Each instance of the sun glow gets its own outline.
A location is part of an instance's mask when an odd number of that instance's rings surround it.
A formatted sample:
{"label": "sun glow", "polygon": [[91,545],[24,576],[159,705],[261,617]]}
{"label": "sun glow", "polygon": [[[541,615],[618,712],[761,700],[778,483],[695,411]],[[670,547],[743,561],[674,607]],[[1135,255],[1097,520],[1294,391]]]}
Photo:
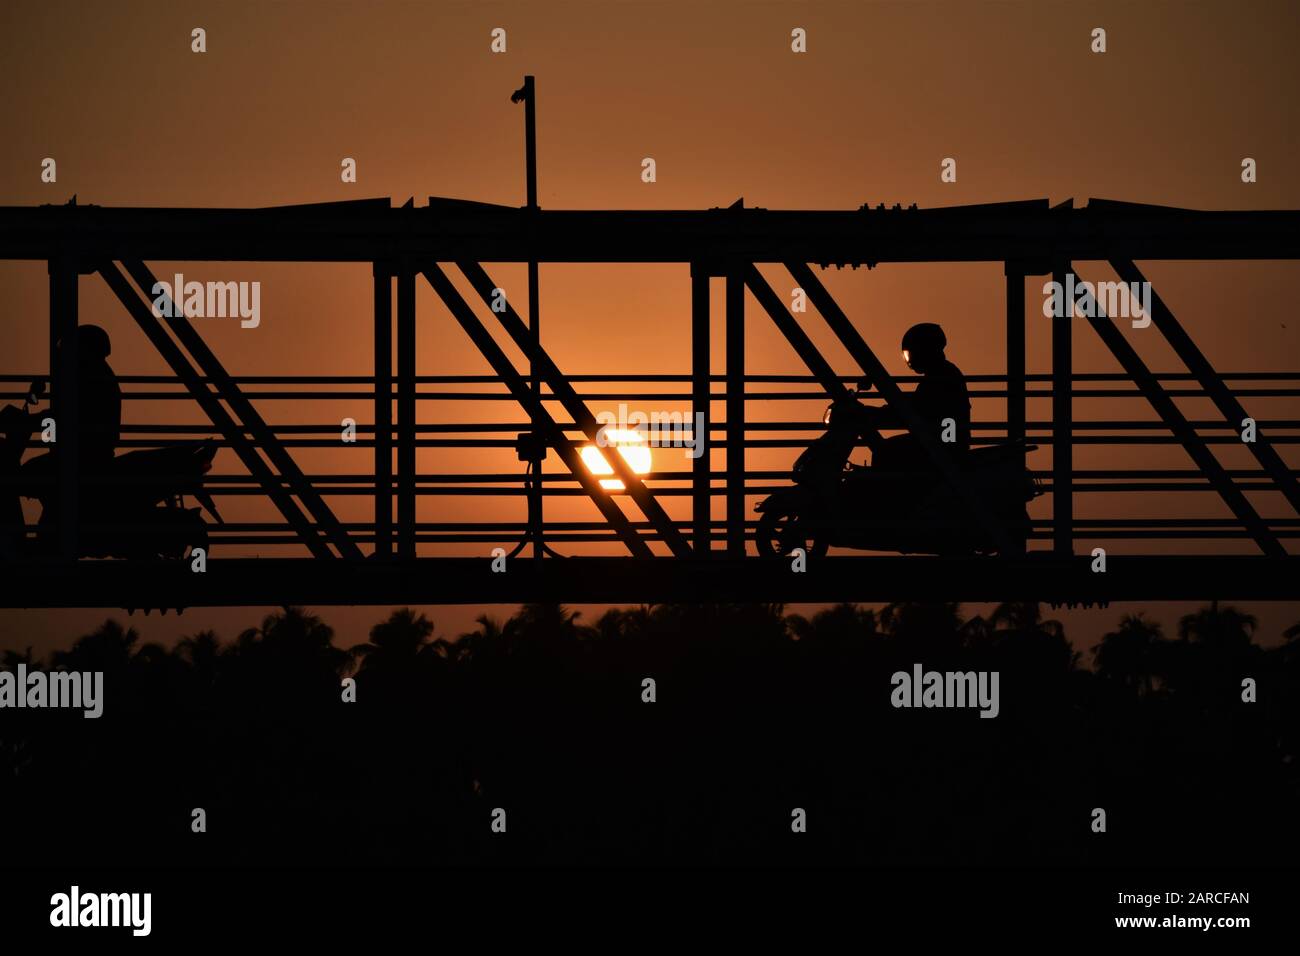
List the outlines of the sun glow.
{"label": "sun glow", "polygon": [[[615,449],[636,475],[645,475],[651,470],[651,450],[644,435],[639,430],[607,428],[604,432],[607,455],[610,448]],[[590,473],[596,476],[613,475],[613,469],[596,445],[588,445],[581,448],[580,453],[583,462]],[[600,478],[601,487],[610,491],[624,491],[624,483],[618,478]]]}

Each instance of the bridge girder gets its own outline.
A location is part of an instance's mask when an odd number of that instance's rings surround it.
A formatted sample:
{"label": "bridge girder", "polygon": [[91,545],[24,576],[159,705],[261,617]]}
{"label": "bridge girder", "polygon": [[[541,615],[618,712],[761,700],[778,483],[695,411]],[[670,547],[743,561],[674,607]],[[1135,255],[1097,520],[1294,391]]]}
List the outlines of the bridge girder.
{"label": "bridge girder", "polygon": [[1035,262],[1165,259],[1300,259],[1300,211],[1203,211],[1095,200],[1080,208],[1052,207],[1047,200],[932,208],[807,211],[733,207],[708,210],[537,210],[431,198],[428,207],[393,207],[389,199],[260,209],[102,207],[90,205],[0,207],[0,259],[48,260],[69,254],[98,260],[371,262],[399,258],[422,261],[642,263],[726,260],[766,263],[873,264],[884,262]]}
{"label": "bridge girder", "polygon": [[[76,323],[76,276],[98,270],[316,558],[334,557],[330,545],[352,565],[388,566],[394,532],[401,565],[434,565],[470,589],[456,593],[470,601],[543,599],[552,571],[536,568],[518,593],[539,597],[500,597],[496,583],[479,590],[470,564],[416,557],[415,275],[422,272],[583,488],[648,576],[645,593],[686,600],[689,595],[766,594],[763,587],[727,578],[729,565],[743,563],[746,535],[744,292],[747,287],[828,393],[840,395],[845,386],[756,268],[759,263],[782,263],[840,341],[942,468],[951,464],[913,419],[900,389],[807,263],[872,266],[880,262],[1003,261],[1007,277],[1008,436],[1024,437],[1024,276],[1048,271],[1059,279],[1075,260],[1109,260],[1124,282],[1145,282],[1133,259],[1300,259],[1300,211],[1202,212],[1094,200],[1083,208],[1037,201],[935,209],[862,209],[852,212],[773,211],[735,206],[705,211],[546,211],[433,199],[428,207],[394,207],[386,200],[258,210],[116,209],[74,205],[0,210],[0,258],[47,258],[51,273],[51,341]],[[692,404],[710,428],[709,278],[726,279],[726,557],[711,549],[712,472],[706,455],[693,465],[694,549],[623,457],[606,451],[606,459],[650,524],[644,538],[581,463],[559,424],[546,413],[536,382],[545,381],[588,440],[596,441],[597,424],[581,398],[511,306],[496,316],[529,361],[532,383],[517,372],[437,264],[453,260],[489,307],[494,286],[481,262],[690,262],[692,281]],[[153,283],[144,257],[184,260],[371,261],[375,276],[375,560],[360,563],[361,551],[192,326],[180,314],[167,318],[168,335],[147,304]],[[955,594],[984,593],[997,577],[1013,574],[1075,594],[1097,589],[1073,573],[1072,368],[1067,319],[1053,333],[1054,565],[979,561],[933,565]],[[1294,566],[1280,543],[1113,324],[1102,315],[1089,321],[1276,568]],[[785,600],[891,600],[906,595],[899,568],[940,559],[832,559],[818,584],[780,582],[769,564],[755,574]],[[1244,408],[1156,295],[1153,322],[1228,420],[1245,418]],[[595,577],[568,600],[638,600],[623,570],[583,562]],[[1300,515],[1300,484],[1267,439],[1247,445],[1274,484]],[[709,557],[720,566],[704,592],[651,556],[647,541],[660,540],[685,568]],[[53,370],[62,431],[77,431],[68,401],[75,399],[71,348]],[[875,598],[857,597],[850,577],[855,566],[881,573],[892,590]],[[953,473],[948,482],[992,533],[999,530]],[[316,594],[292,559],[283,565],[291,593]],[[61,473],[70,515],[75,514],[74,456],[66,455]],[[394,394],[391,361],[394,277],[397,281],[397,388]],[[1157,584],[1146,597],[1186,593],[1186,577]],[[223,602],[225,593],[190,584],[176,592]],[[1208,588],[1216,580],[1203,563],[1181,565]],[[1262,593],[1280,598],[1277,572],[1252,570],[1266,581]],[[72,554],[76,522],[68,520],[61,538],[63,555]],[[231,590],[242,595],[263,593],[253,580],[238,580]],[[385,594],[386,586],[375,582],[343,597]],[[92,589],[118,574],[110,569],[86,579]],[[396,478],[397,527],[389,511]],[[954,578],[959,567],[975,583],[968,587]],[[1017,542],[1002,540],[1004,554],[1019,551]],[[1098,593],[1129,593],[1109,582]],[[398,412],[395,430],[388,412],[395,396]],[[135,286],[112,264],[120,258]],[[397,447],[396,475],[388,456]],[[400,593],[419,592],[412,580]]]}

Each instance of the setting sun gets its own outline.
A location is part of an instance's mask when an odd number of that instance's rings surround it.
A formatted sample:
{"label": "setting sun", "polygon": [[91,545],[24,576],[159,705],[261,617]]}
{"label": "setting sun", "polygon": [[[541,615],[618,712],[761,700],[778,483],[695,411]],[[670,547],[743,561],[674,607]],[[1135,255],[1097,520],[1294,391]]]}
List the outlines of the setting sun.
{"label": "setting sun", "polygon": [[[607,447],[615,448],[637,475],[647,474],[651,469],[651,451],[644,435],[634,429],[621,429],[607,428],[604,433]],[[613,475],[613,469],[596,445],[586,445],[580,452],[583,463],[592,474],[598,476]],[[610,491],[624,491],[624,483],[618,478],[601,478],[601,487]]]}

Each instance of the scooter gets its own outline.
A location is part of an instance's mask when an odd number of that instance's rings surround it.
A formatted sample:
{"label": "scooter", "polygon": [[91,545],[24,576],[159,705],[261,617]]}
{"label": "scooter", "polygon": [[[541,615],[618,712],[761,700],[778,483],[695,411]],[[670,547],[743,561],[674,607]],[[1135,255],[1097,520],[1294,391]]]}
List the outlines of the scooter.
{"label": "scooter", "polygon": [[[218,524],[223,522],[210,495],[203,489],[202,476],[210,471],[218,446],[214,440],[200,440],[163,448],[139,450],[115,457],[103,473],[82,477],[78,486],[78,556],[138,559],[179,558],[187,556],[194,547],[209,548],[208,526],[202,514],[205,509]],[[56,553],[60,511],[55,454],[22,463],[22,457],[40,423],[41,415],[30,410],[43,396],[44,382],[32,383],[22,409],[7,405],[0,414],[0,557],[18,559],[32,554],[47,555]],[[43,507],[34,543],[26,535],[20,497],[38,499]],[[201,507],[195,508],[185,506],[184,496],[191,495]]]}
{"label": "scooter", "polygon": [[[848,461],[864,429],[863,409],[854,390],[831,404],[822,418],[828,429],[804,450],[793,465],[791,488],[779,490],[755,506],[760,515],[755,539],[761,556],[785,556],[800,548],[810,557],[824,556],[831,546],[868,550],[951,555],[987,554],[999,551],[996,539],[976,520],[936,467],[922,468],[891,462],[891,441],[885,441],[873,455],[873,467],[855,466]],[[1038,447],[1020,441],[971,449],[957,465],[961,479],[1013,542],[1023,543],[1031,529],[1026,504],[1043,492],[1024,464],[1024,456]]]}

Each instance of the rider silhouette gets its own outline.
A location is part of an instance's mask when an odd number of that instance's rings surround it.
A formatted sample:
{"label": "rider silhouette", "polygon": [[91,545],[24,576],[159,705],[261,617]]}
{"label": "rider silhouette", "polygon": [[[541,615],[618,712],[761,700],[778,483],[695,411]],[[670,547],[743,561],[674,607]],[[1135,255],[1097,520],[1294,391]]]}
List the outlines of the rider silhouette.
{"label": "rider silhouette", "polygon": [[116,374],[107,361],[112,346],[107,331],[96,325],[82,325],[77,328],[77,418],[78,428],[77,443],[79,468],[86,474],[101,471],[111,461],[120,438],[122,395]]}
{"label": "rider silhouette", "polygon": [[[112,349],[109,335],[99,326],[87,325],[77,328],[78,366],[76,372],[78,425],[76,439],[78,479],[102,475],[110,469],[120,435],[122,394],[116,375],[106,360]],[[46,503],[41,520],[47,526],[57,511],[57,499],[49,493],[57,474],[59,445],[56,439],[48,454],[40,455],[23,464],[21,460],[33,433],[42,430],[49,411],[30,412],[16,406],[0,408],[0,509],[0,557],[8,559],[21,555],[24,535],[21,497],[41,497]],[[33,401],[38,400],[44,389],[43,383],[33,383]]]}
{"label": "rider silhouette", "polygon": [[[78,479],[101,476],[110,469],[120,437],[122,394],[116,374],[107,361],[111,348],[111,341],[106,331],[97,325],[82,325],[76,329],[77,363],[76,380],[77,392],[76,409],[77,413],[76,446]],[[21,471],[25,480],[48,484],[57,472],[58,441],[48,454],[37,457],[23,465]],[[39,419],[46,417],[47,413],[36,413]]]}
{"label": "rider silhouette", "polygon": [[[905,397],[920,419],[926,431],[946,450],[959,459],[969,451],[971,439],[969,397],[965,377],[959,368],[945,357],[946,337],[941,327],[933,322],[913,325],[903,336],[901,345],[904,361],[923,378],[913,393]],[[873,452],[872,470],[887,471],[933,472],[936,466],[915,436],[909,433],[888,439],[868,436],[868,443]],[[883,406],[861,406],[865,423],[878,430],[906,429],[906,423],[894,410]]]}

